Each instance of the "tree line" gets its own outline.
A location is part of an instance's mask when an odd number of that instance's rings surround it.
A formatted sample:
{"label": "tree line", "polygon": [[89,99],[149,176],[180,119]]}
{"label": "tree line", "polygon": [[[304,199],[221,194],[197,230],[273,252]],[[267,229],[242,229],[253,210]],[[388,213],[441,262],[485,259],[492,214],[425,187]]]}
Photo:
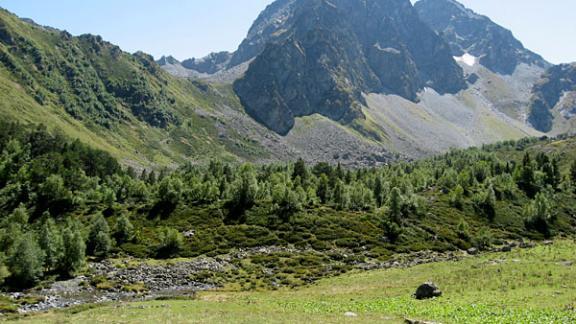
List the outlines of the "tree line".
{"label": "tree line", "polygon": [[[401,237],[406,222],[412,217],[425,217],[431,194],[447,198],[452,208],[461,209],[471,206],[487,222],[492,222],[499,215],[498,202],[522,199],[526,201],[523,215],[526,229],[550,236],[555,219],[555,197],[560,193],[572,192],[576,181],[576,164],[572,164],[570,172],[562,174],[559,156],[525,153],[521,161],[499,157],[498,151],[504,149],[520,152],[538,140],[511,141],[476,149],[452,151],[441,156],[414,162],[401,162],[381,167],[353,169],[327,163],[308,165],[302,160],[291,163],[260,165],[227,163],[215,160],[206,165],[187,164],[176,170],[135,171],[131,168],[124,168],[108,154],[47,130],[44,126],[25,126],[6,122],[0,124],[0,252],[0,281],[12,286],[32,286],[47,275],[72,276],[83,269],[87,257],[105,258],[120,250],[122,245],[139,241],[139,230],[133,223],[134,214],[113,212],[118,205],[141,207],[148,218],[167,219],[180,206],[216,206],[223,210],[222,221],[229,225],[245,224],[249,216],[258,218],[249,221],[267,227],[290,222],[301,212],[324,208],[342,212],[373,213],[379,215],[383,237],[392,244]],[[155,230],[154,257],[165,258],[177,256],[183,247],[185,239],[175,228],[159,226]],[[249,211],[260,208],[266,211],[254,215]],[[466,225],[461,226],[462,235],[466,235]]]}

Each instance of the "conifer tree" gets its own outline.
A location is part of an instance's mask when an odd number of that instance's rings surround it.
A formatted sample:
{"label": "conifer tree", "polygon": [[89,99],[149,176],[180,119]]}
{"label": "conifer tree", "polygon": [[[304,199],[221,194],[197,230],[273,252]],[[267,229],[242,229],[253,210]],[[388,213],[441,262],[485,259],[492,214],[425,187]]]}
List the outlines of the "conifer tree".
{"label": "conifer tree", "polygon": [[400,189],[395,187],[391,190],[390,197],[388,202],[389,214],[390,218],[397,224],[402,224],[403,210],[404,199]]}
{"label": "conifer tree", "polygon": [[27,287],[31,286],[40,280],[43,276],[44,254],[35,237],[31,234],[26,234],[18,241],[10,252],[9,260],[9,270],[16,285],[23,287]]}
{"label": "conifer tree", "polygon": [[122,244],[131,241],[134,237],[134,226],[126,215],[122,215],[118,217],[117,221],[114,235],[116,240],[118,244]]}
{"label": "conifer tree", "polygon": [[62,234],[64,245],[64,253],[60,265],[60,273],[67,276],[72,276],[84,266],[85,262],[86,247],[85,242],[77,225],[73,224],[65,229]]}
{"label": "conifer tree", "polygon": [[54,221],[48,212],[45,212],[42,217],[41,227],[39,237],[39,244],[45,254],[45,267],[47,271],[55,270],[63,256],[64,250],[64,243],[61,235]]}
{"label": "conifer tree", "polygon": [[100,257],[106,257],[110,251],[112,247],[112,242],[110,236],[110,229],[108,224],[105,218],[101,214],[97,214],[93,220],[88,238],[87,250],[88,254],[93,256]]}

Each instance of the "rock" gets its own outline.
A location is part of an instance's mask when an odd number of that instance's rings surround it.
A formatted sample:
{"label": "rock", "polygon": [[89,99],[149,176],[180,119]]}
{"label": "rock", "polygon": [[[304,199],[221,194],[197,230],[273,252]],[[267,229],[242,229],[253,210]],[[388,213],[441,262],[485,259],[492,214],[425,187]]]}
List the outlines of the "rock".
{"label": "rock", "polygon": [[231,64],[242,63],[253,59],[243,77],[234,83],[234,89],[248,114],[265,126],[282,135],[288,134],[295,124],[296,117],[319,114],[337,122],[349,123],[356,119],[366,119],[362,108],[366,104],[362,93],[383,93],[397,95],[416,102],[420,91],[427,87],[441,94],[456,93],[467,87],[462,69],[455,61],[447,43],[420,20],[414,8],[405,1],[357,0],[332,0],[328,1],[279,1],[264,12],[252,28],[248,38],[242,43],[232,59]]}
{"label": "rock", "polygon": [[480,251],[476,248],[471,248],[467,250],[467,253],[470,255],[477,255],[479,252]]}
{"label": "rock", "polygon": [[508,245],[503,246],[500,250],[500,252],[511,252],[512,250],[512,246]]}
{"label": "rock", "polygon": [[405,323],[408,324],[436,324],[435,322],[427,321],[416,320],[410,319],[405,319]]}
{"label": "rock", "polygon": [[435,284],[431,282],[427,282],[418,287],[414,296],[416,299],[420,300],[433,298],[442,296],[442,292],[441,291]]}
{"label": "rock", "polygon": [[560,264],[566,267],[570,267],[573,266],[574,262],[572,261],[563,261],[565,262],[561,262]]}
{"label": "rock", "polygon": [[343,315],[346,317],[358,317],[358,315],[356,313],[352,312],[347,312]]}
{"label": "rock", "polygon": [[535,244],[532,242],[526,242],[522,241],[521,243],[520,241],[519,247],[524,249],[533,248],[535,247]]}
{"label": "rock", "polygon": [[546,246],[550,246],[554,244],[554,242],[550,240],[548,240],[541,243]]}

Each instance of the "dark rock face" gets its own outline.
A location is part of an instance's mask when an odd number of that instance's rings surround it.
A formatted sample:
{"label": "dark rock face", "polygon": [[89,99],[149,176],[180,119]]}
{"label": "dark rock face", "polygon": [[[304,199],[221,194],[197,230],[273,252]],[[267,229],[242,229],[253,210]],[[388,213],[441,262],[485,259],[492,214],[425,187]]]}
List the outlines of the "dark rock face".
{"label": "dark rock face", "polygon": [[576,91],[576,63],[565,64],[554,66],[548,70],[542,77],[540,81],[533,87],[533,96],[530,111],[529,122],[538,130],[545,132],[551,131],[553,126],[553,116],[551,111],[558,103],[565,92]]}
{"label": "dark rock face", "polygon": [[228,52],[221,52],[217,53],[213,53],[203,58],[199,59],[192,58],[192,59],[185,60],[181,63],[183,67],[192,70],[202,73],[213,74],[221,70],[226,67],[230,60],[232,56],[232,54]]}
{"label": "dark rock face", "polygon": [[398,95],[413,101],[417,100],[417,93],[425,87],[430,87],[441,93],[455,93],[466,87],[461,69],[453,59],[448,45],[419,19],[409,0],[281,0],[268,7],[258,19],[244,42],[231,60],[231,64],[239,64],[255,57],[244,77],[233,85],[249,115],[280,134],[287,134],[294,124],[294,118],[318,113],[337,121],[346,122],[363,117],[361,110],[363,92],[378,92]]}
{"label": "dark rock face", "polygon": [[176,65],[181,64],[179,61],[172,56],[163,56],[158,60],[157,59],[156,63],[161,66],[168,65]]}
{"label": "dark rock face", "polygon": [[512,32],[491,21],[488,17],[477,14],[454,0],[421,0],[416,3],[415,7],[421,19],[441,35],[447,41],[451,48],[454,56],[461,56],[466,53],[479,57],[482,65],[494,72],[506,75],[511,75],[519,64],[524,63],[546,68],[550,66],[542,57],[524,48],[523,44],[514,37]]}
{"label": "dark rock face", "polygon": [[442,292],[440,290],[434,283],[429,282],[419,286],[414,296],[417,300],[429,299],[442,296]]}

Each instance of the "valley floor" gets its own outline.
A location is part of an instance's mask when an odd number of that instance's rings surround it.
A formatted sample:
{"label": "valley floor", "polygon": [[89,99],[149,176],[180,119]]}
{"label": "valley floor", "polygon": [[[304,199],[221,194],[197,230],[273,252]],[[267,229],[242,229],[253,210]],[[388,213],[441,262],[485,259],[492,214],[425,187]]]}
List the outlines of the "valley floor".
{"label": "valley floor", "polygon": [[[178,300],[112,304],[95,307],[83,307],[57,311],[20,318],[21,322],[31,323],[305,323],[376,322],[402,323],[406,318],[449,323],[576,323],[576,241],[560,240],[551,245],[541,245],[533,249],[516,249],[509,253],[491,253],[459,261],[428,264],[405,269],[395,269],[364,272],[354,272],[334,278],[324,279],[311,286],[295,289],[282,289],[275,291],[259,291],[249,292],[219,291],[199,293],[194,300]],[[418,285],[429,280],[433,281],[442,289],[444,296],[435,300],[418,301],[411,297]]]}

